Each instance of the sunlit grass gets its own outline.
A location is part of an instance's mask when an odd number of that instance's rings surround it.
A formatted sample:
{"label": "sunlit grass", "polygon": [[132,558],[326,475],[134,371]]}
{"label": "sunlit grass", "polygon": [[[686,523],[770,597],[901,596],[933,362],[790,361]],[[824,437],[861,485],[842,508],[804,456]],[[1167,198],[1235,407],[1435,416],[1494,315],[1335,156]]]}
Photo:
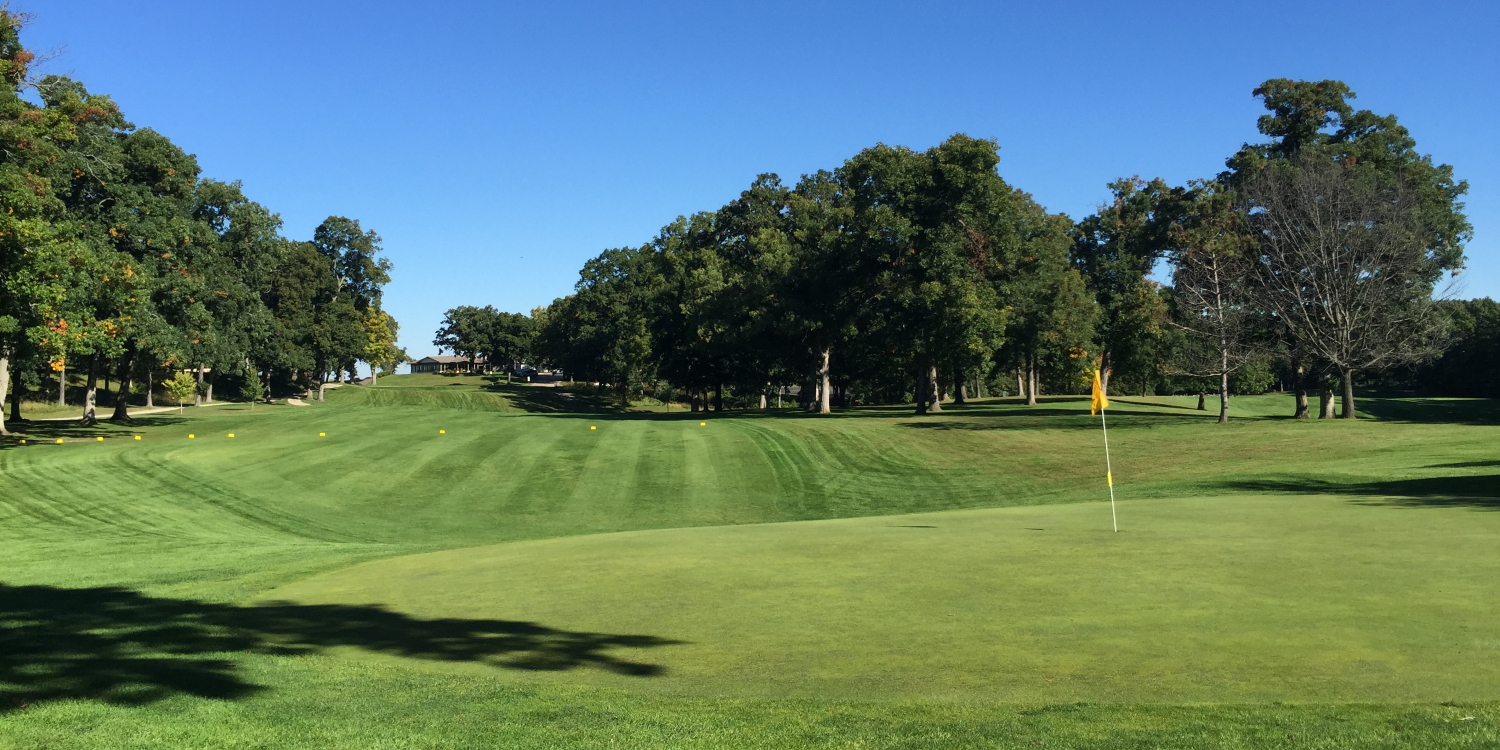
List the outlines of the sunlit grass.
{"label": "sunlit grass", "polygon": [[[0,623],[11,629],[0,662],[0,747],[801,747],[1275,747],[1484,747],[1497,743],[1495,606],[1500,524],[1500,431],[1493,402],[1364,400],[1369,421],[1292,421],[1289,396],[1236,398],[1233,423],[1221,427],[1190,398],[1119,398],[1109,416],[1122,534],[1109,534],[1099,430],[1082,400],[1061,397],[1030,408],[1002,399],[917,418],[900,407],[860,409],[825,418],[794,413],[663,414],[613,411],[591,394],[496,384],[472,377],[405,376],[329,391],[326,404],[189,410],[93,428],[38,422],[0,447],[0,583],[51,589],[0,589]],[[289,598],[292,624],[236,617],[233,607]],[[84,642],[71,628],[87,612],[109,636]],[[183,684],[169,684],[155,659],[188,660]],[[213,699],[204,679],[254,687]],[[220,620],[242,629],[231,643],[206,635]],[[144,620],[122,620],[122,600]]]}

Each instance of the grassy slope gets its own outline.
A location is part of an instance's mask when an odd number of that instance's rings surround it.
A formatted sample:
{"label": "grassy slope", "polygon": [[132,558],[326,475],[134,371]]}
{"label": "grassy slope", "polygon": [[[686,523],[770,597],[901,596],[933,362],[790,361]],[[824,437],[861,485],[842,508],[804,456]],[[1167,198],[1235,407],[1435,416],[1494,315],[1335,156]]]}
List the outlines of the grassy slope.
{"label": "grassy slope", "polygon": [[[576,413],[587,400],[540,389],[473,389],[472,379],[392,378],[379,389],[340,389],[324,404],[155,416],[131,429],[40,427],[29,444],[0,447],[0,559],[7,583],[70,587],[115,585],[155,597],[137,607],[152,618],[194,627],[206,617],[245,618],[187,602],[234,602],[349,563],[407,553],[600,532],[772,522],[1086,500],[1099,496],[1097,431],[1075,400],[1033,408],[989,404],[925,419],[878,408],[832,419]],[[453,668],[414,658],[347,658],[352,649],[429,657],[446,647],[417,620],[382,621],[367,610],[298,610],[296,626],[265,624],[256,638],[291,640],[327,656],[275,656],[264,643],[204,644],[234,655],[235,665],[204,673],[270,688],[228,703],[173,694],[212,694],[191,679],[144,708],[114,708],[11,691],[36,706],[0,716],[0,739],[77,746],[161,744],[256,746],[250,737],[337,737],[350,745],[463,746],[466,738],[504,737],[515,746],[619,740],[622,746],[785,746],[863,737],[871,747],[1003,745],[1025,735],[1098,746],[1107,734],[1121,747],[1154,746],[1164,738],[1191,745],[1224,732],[1223,746],[1260,746],[1284,726],[1334,742],[1475,746],[1496,742],[1494,707],[1248,708],[1089,706],[1063,713],[911,702],[943,691],[893,684],[894,702],[871,704],[802,699],[788,703],[724,698],[736,674],[704,651],[713,638],[735,632],[723,617],[664,616],[638,623],[687,627],[682,633],[637,631],[695,643],[651,649],[649,659],[699,655],[666,673],[688,675],[699,664],[699,699],[637,686],[663,680],[613,677],[610,658],[629,659],[630,643],[589,640],[588,631],[633,632],[595,619],[634,611],[539,597],[533,589],[525,611],[492,609],[483,616],[525,618],[553,629],[540,634],[492,624],[524,649],[479,648],[490,662],[543,653],[563,680],[516,681],[519,671],[474,670],[474,653],[441,655]],[[1341,499],[1317,501],[1341,546],[1365,555],[1387,521],[1362,526],[1356,516],[1415,525],[1387,542],[1403,562],[1374,599],[1358,600],[1357,588],[1373,578],[1346,560],[1325,584],[1355,586],[1355,598],[1328,601],[1353,628],[1362,603],[1397,602],[1385,620],[1341,632],[1371,636],[1370,654],[1415,654],[1449,665],[1459,651],[1416,648],[1411,634],[1456,632],[1465,617],[1425,619],[1423,606],[1450,615],[1463,609],[1458,598],[1430,596],[1432,587],[1484,554],[1433,540],[1446,530],[1477,528],[1479,546],[1497,492],[1493,404],[1369,402],[1388,421],[1345,424],[1263,419],[1216,427],[1182,401],[1124,399],[1110,418],[1125,513],[1147,514],[1139,498],[1310,491]],[[1445,684],[1454,698],[1483,697],[1487,671],[1444,683],[1424,667],[1399,670],[1427,676],[1402,691],[1382,684],[1376,657],[1365,683],[1396,691],[1351,691],[1346,699],[1432,699]],[[994,644],[950,630],[946,680],[999,694],[1005,686],[964,662],[964,650],[983,657]],[[529,563],[538,580],[577,581],[582,559],[609,570],[592,540],[563,540],[574,551],[552,561],[577,576],[546,579],[550,564]],[[122,605],[94,590],[69,609],[48,603],[59,622]],[[660,596],[662,583],[619,581],[601,574],[594,590]],[[1011,694],[1022,700],[1111,700],[1107,691]],[[703,530],[659,550],[666,566],[674,549],[707,545],[725,530]],[[410,602],[414,614],[455,616],[437,586],[426,604]],[[1238,399],[1243,413],[1280,412],[1284,398]],[[121,697],[117,686],[64,685],[59,694]],[[858,696],[863,666],[830,680],[844,696]],[[772,654],[796,628],[786,624],[752,645]],[[1265,535],[1257,560],[1275,562],[1275,545],[1309,540]],[[14,649],[0,680],[38,667]],[[1420,513],[1356,505],[1367,494],[1387,505],[1431,506]],[[1215,539],[1214,523],[1177,528],[1186,538]],[[928,573],[945,569],[941,543],[924,552]],[[893,635],[907,638],[924,617],[892,620]],[[717,568],[727,582],[749,567],[731,557]],[[1474,635],[1478,664],[1494,667],[1495,655]],[[888,556],[876,555],[871,569],[897,581]],[[985,605],[973,602],[963,623],[985,622]],[[1300,649],[1336,631],[1307,628]],[[1165,682],[1161,699],[1196,699]],[[688,590],[694,602],[724,606],[708,592]],[[386,595],[412,582],[393,571]],[[494,575],[459,565],[444,575]],[[499,599],[475,595],[476,614]],[[303,594],[327,601],[337,587]],[[891,654],[864,649],[865,663]],[[1405,422],[1437,413],[1442,423]],[[1235,694],[1254,697],[1253,680]]]}

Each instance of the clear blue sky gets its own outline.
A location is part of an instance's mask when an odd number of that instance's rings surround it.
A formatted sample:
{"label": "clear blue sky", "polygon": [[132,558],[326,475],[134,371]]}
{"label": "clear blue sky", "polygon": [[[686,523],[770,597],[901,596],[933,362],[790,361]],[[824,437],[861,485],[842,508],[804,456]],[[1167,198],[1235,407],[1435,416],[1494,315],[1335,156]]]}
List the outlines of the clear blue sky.
{"label": "clear blue sky", "polygon": [[63,48],[47,71],[72,74],[94,91],[112,94],[131,121],[163,132],[198,158],[207,177],[243,180],[247,193],[284,217],[287,236],[304,239],[330,213],[351,216],[382,235],[396,271],[385,304],[402,324],[402,342],[415,357],[436,352],[430,341],[445,308],[466,303],[523,312],[570,292],[581,264],[604,248],[641,244],[677,215],[721,206],[764,171],[791,181],[880,141],[923,149],[956,132],[999,139],[1002,175],[1052,209],[1080,218],[1106,198],[1106,181],[1134,174],[1180,182],[1215,174],[1240,143],[1257,138],[1252,88],[1266,78],[1343,79],[1359,94],[1356,106],[1398,115],[1425,151],[1469,181],[1468,212],[1475,227],[1462,296],[1500,296],[1500,4],[1491,2],[1025,3],[655,3],[105,2],[14,0],[13,7],[37,16],[25,39],[32,49]]}

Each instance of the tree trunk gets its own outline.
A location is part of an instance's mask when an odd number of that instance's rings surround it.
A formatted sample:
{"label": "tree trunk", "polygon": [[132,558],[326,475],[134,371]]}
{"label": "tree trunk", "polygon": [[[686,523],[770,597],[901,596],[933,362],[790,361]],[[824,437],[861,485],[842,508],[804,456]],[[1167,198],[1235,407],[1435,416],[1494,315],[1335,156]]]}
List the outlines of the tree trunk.
{"label": "tree trunk", "polygon": [[[18,423],[22,420],[21,406],[25,390],[24,381],[19,377],[14,379],[12,384],[11,403],[11,421]],[[0,408],[3,408],[3,404],[0,404]]]}
{"label": "tree trunk", "polygon": [[968,396],[966,377],[962,369],[955,367],[953,372],[954,404],[965,404]]}
{"label": "tree trunk", "polygon": [[1220,379],[1219,393],[1220,403],[1220,411],[1218,423],[1223,424],[1227,424],[1229,420],[1229,374],[1226,372],[1220,372]]}
{"label": "tree trunk", "polygon": [[148,367],[146,370],[146,376],[145,389],[146,393],[145,404],[145,408],[152,408],[154,405],[153,382],[152,369]]}
{"label": "tree trunk", "polygon": [[830,371],[831,348],[826,347],[822,350],[819,370],[820,380],[820,387],[819,414],[831,414]]}
{"label": "tree trunk", "polygon": [[776,408],[781,409],[782,407],[782,396],[783,386],[777,386],[776,397]]}
{"label": "tree trunk", "polygon": [[372,364],[371,369],[372,373],[371,378],[371,387],[374,387],[378,385],[378,368]]}
{"label": "tree trunk", "polygon": [[85,385],[84,411],[80,422],[82,426],[92,426],[97,424],[96,403],[96,368],[97,356],[91,356],[86,376]]}
{"label": "tree trunk", "polygon": [[723,408],[723,385],[719,383],[716,387],[713,403],[713,411],[716,413],[722,412]]}
{"label": "tree trunk", "polygon": [[928,411],[939,413],[943,412],[941,404],[942,396],[936,365],[929,365],[927,377],[929,384],[929,392],[932,397],[932,401]]}
{"label": "tree trunk", "polygon": [[129,419],[128,410],[128,402],[131,387],[133,371],[137,356],[133,347],[122,364],[119,376],[119,389],[116,396],[114,410],[110,421],[124,421]]}
{"label": "tree trunk", "polygon": [[321,371],[318,375],[318,384],[317,401],[322,402],[324,401],[324,397],[326,385],[326,373]]}
{"label": "tree trunk", "polygon": [[1335,419],[1334,392],[1325,382],[1320,389],[1320,414],[1319,419]]}
{"label": "tree trunk", "polygon": [[1226,424],[1229,420],[1229,349],[1223,345],[1222,338],[1220,351],[1221,355],[1220,380],[1219,392],[1221,405],[1219,420],[1219,424]]}
{"label": "tree trunk", "polygon": [[205,397],[204,404],[213,404],[213,390],[216,379],[216,373],[208,377],[205,393]]}
{"label": "tree trunk", "polygon": [[1197,410],[1206,411],[1206,394],[1201,391],[1198,395]]}
{"label": "tree trunk", "polygon": [[1027,359],[1027,398],[1026,403],[1029,407],[1037,405],[1038,377],[1035,354],[1031,354]]}
{"label": "tree trunk", "polygon": [[1022,368],[1018,368],[1016,371],[1016,375],[1018,387],[1017,396],[1026,398],[1028,391]]}
{"label": "tree trunk", "polygon": [[60,408],[65,406],[66,382],[66,362],[58,372],[58,380],[59,384],[58,391],[57,404]]}
{"label": "tree trunk", "polygon": [[9,364],[8,357],[0,356],[0,435],[9,435],[5,422],[3,411],[5,399],[9,392],[10,380]]}
{"label": "tree trunk", "polygon": [[1349,368],[1343,368],[1340,373],[1343,393],[1341,419],[1357,419],[1353,382],[1354,370]]}
{"label": "tree trunk", "polygon": [[1294,419],[1309,419],[1307,380],[1305,368],[1299,364],[1294,369],[1295,408]]}
{"label": "tree trunk", "polygon": [[197,387],[194,394],[194,406],[198,407],[203,405],[203,394],[204,372],[203,366],[199,364],[196,369]]}
{"label": "tree trunk", "polygon": [[1104,395],[1108,397],[1110,379],[1112,374],[1112,370],[1110,353],[1107,351],[1101,355],[1101,390]]}
{"label": "tree trunk", "polygon": [[916,406],[915,410],[917,415],[925,415],[928,411],[927,407],[929,400],[927,389],[928,389],[928,379],[922,374],[917,374],[914,381],[914,398]]}

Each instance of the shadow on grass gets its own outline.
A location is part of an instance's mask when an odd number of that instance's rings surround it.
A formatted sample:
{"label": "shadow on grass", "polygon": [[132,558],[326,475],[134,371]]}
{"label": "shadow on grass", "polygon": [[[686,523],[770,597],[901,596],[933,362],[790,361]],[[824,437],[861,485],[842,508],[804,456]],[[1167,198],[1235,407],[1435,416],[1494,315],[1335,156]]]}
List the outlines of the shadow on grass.
{"label": "shadow on grass", "polygon": [[[1006,408],[966,411],[946,411],[940,415],[930,415],[918,421],[900,422],[900,426],[913,429],[978,431],[1032,429],[1077,430],[1098,430],[1100,424],[1098,416],[1091,416],[1086,407],[1062,408],[1040,404],[1032,407],[1016,406]],[[1143,408],[1161,406],[1156,404],[1136,404],[1134,409],[1127,411],[1110,411],[1108,424],[1112,430],[1139,427],[1153,427],[1210,421],[1217,418],[1217,413],[1207,418],[1202,412],[1148,411]]]}
{"label": "shadow on grass", "polygon": [[482,387],[484,391],[503,394],[515,408],[531,413],[566,414],[601,414],[626,413],[607,396],[595,393],[516,383],[506,384],[502,380],[485,378],[491,381]]}
{"label": "shadow on grass", "polygon": [[1418,398],[1366,398],[1357,402],[1359,411],[1379,420],[1434,423],[1490,424],[1500,423],[1500,399]]}
{"label": "shadow on grass", "polygon": [[1339,483],[1313,479],[1232,481],[1226,487],[1245,492],[1338,495],[1360,496],[1359,504],[1377,506],[1420,507],[1463,507],[1486,510],[1500,510],[1500,475],[1477,475],[1422,478],[1355,483]]}
{"label": "shadow on grass", "polygon": [[[721,412],[661,411],[625,410],[609,397],[581,391],[565,391],[494,384],[484,390],[503,394],[514,406],[533,414],[564,417],[586,416],[603,420],[650,421],[690,421],[722,419],[746,420],[785,419],[830,420],[908,418],[924,420],[903,426],[943,429],[993,429],[1003,427],[1059,426],[1051,423],[1041,424],[1038,420],[1061,416],[1088,416],[1088,397],[1050,397],[1040,405],[1029,407],[1016,403],[992,401],[964,404],[945,404],[943,412],[917,417],[911,404],[868,405],[835,409],[831,414],[821,415],[793,407],[758,409],[734,409]],[[1152,420],[1163,423],[1176,423],[1195,418],[1189,414],[1133,410],[1111,416],[1111,425],[1118,419],[1125,425]],[[1097,428],[1094,422],[1079,422],[1061,427]],[[1029,424],[997,424],[989,420],[1027,420]],[[1146,403],[1134,406],[1151,408],[1164,405]],[[1055,406],[1070,402],[1077,404],[1071,408]],[[983,422],[964,423],[965,419],[987,420]]]}
{"label": "shadow on grass", "polygon": [[[140,432],[142,428],[175,426],[191,421],[174,413],[159,413],[132,418],[127,422],[111,422],[105,419],[96,425],[88,427],[81,426],[76,420],[62,421],[8,421],[7,428],[14,434],[0,438],[0,450],[23,448],[43,448],[59,439],[69,442],[82,441],[92,441],[100,437],[110,440],[128,438]],[[27,441],[24,445],[21,440]]]}
{"label": "shadow on grass", "polygon": [[338,646],[353,646],[380,653],[430,660],[484,663],[502,669],[545,671],[597,668],[624,675],[646,677],[664,674],[664,667],[621,658],[609,652],[619,648],[653,648],[682,642],[644,635],[620,635],[567,631],[519,621],[449,619],[421,620],[373,606],[273,604],[247,607],[148,596],[122,588],[65,589],[47,586],[0,586],[0,714],[40,702],[73,699],[95,699],[123,705],[143,705],[178,693],[218,699],[240,699],[268,688],[247,682],[236,674],[236,654],[300,655]]}
{"label": "shadow on grass", "polygon": [[1486,461],[1475,461],[1428,465],[1423,468],[1480,468],[1500,466],[1500,460],[1488,460]]}

